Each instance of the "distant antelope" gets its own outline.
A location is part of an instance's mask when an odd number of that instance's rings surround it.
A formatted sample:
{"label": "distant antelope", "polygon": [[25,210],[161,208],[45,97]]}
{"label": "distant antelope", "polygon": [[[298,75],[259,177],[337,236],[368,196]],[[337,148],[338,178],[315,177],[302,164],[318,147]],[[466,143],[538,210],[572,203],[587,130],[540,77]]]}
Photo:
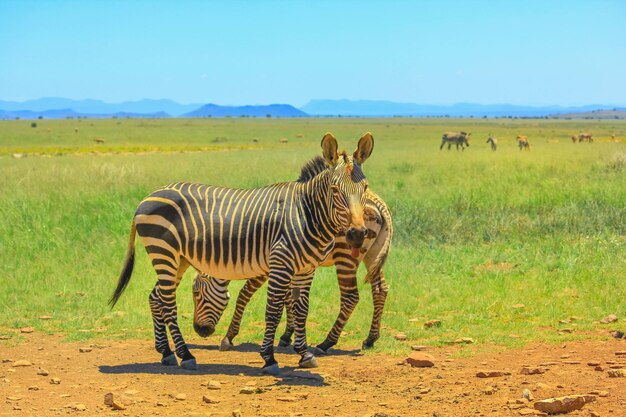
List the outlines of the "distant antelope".
{"label": "distant antelope", "polygon": [[280,141],[280,143],[288,143],[288,139],[286,138],[282,138],[278,141]]}
{"label": "distant antelope", "polygon": [[465,146],[469,147],[469,137],[472,133],[467,133],[462,131],[460,132],[445,132],[442,138],[442,142],[440,146],[440,151],[447,142],[448,144],[448,150],[450,150],[452,144],[456,144],[456,149],[458,150],[460,145],[462,151],[465,149]]}
{"label": "distant antelope", "polygon": [[498,143],[497,139],[490,135],[487,140],[486,143],[490,143],[492,152],[493,151],[496,151],[497,147],[497,143]]}
{"label": "distant antelope", "polygon": [[578,136],[578,141],[581,142],[588,141],[586,142],[591,143],[593,142],[593,138],[591,133],[579,133]]}
{"label": "distant antelope", "polygon": [[518,135],[516,138],[520,150],[524,149],[529,150],[530,150],[530,144],[527,137],[528,136]]}
{"label": "distant antelope", "polygon": [[103,143],[105,142],[103,138],[96,138],[95,137],[94,142],[99,143]]}

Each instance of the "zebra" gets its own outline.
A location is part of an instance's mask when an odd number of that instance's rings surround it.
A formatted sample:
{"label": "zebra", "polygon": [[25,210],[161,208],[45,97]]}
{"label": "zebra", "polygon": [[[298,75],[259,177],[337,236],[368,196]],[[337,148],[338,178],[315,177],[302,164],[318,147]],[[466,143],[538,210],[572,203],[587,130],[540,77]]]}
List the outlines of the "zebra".
{"label": "zebra", "polygon": [[489,136],[486,142],[486,143],[490,143],[492,152],[493,151],[496,151],[497,147],[497,143],[498,143],[497,139],[490,135]]}
{"label": "zebra", "polygon": [[363,217],[366,198],[367,181],[361,167],[370,156],[374,145],[373,136],[369,132],[361,137],[354,155],[337,152],[337,141],[331,133],[326,133],[321,142],[323,158],[317,157],[305,165],[303,172],[309,171],[311,165],[320,166],[319,174],[311,178],[304,175],[297,181],[276,184],[254,189],[235,189],[191,183],[174,183],[157,190],[141,201],[133,218],[126,258],[115,290],[109,302],[112,308],[119,299],[130,279],[134,265],[135,235],[139,235],[157,274],[158,280],[149,297],[154,326],[156,350],[162,354],[162,365],[177,365],[176,357],[169,347],[166,328],[170,331],[182,369],[197,370],[196,360],[187,347],[177,322],[176,289],[186,269],[191,266],[197,271],[227,279],[248,279],[264,275],[269,276],[268,300],[266,310],[266,329],[260,353],[264,361],[263,372],[275,375],[280,373],[273,346],[276,329],[281,317],[286,293],[290,287],[298,290],[299,295],[294,301],[295,340],[294,348],[301,356],[299,367],[317,367],[317,360],[307,349],[305,326],[310,288],[315,270],[334,249],[334,236],[345,231],[347,245],[357,249],[361,247],[367,232]]}
{"label": "zebra", "polygon": [[465,146],[469,147],[469,137],[472,133],[467,133],[462,131],[460,132],[445,132],[442,137],[442,142],[440,146],[440,151],[447,142],[448,144],[448,150],[450,150],[452,144],[456,144],[456,148],[458,152],[459,145],[463,151],[465,148]]}
{"label": "zebra", "polygon": [[[345,236],[336,237],[335,250],[321,266],[336,266],[338,282],[341,294],[341,305],[340,312],[332,328],[324,341],[315,348],[316,353],[325,354],[336,344],[346,323],[359,300],[356,276],[359,263],[362,259],[368,270],[365,280],[371,283],[374,307],[374,311],[369,334],[361,346],[366,349],[371,348],[379,337],[381,318],[388,290],[382,268],[389,252],[393,231],[390,211],[385,202],[368,188],[365,220],[368,234],[360,250],[355,253],[346,242]],[[216,325],[228,304],[229,296],[220,296],[228,293],[227,288],[229,281],[201,274],[197,274],[194,280],[193,290],[194,308],[194,328],[211,329],[208,334],[199,334],[204,337],[213,333]],[[233,340],[239,332],[240,324],[245,308],[253,294],[263,285],[268,277],[259,277],[247,281],[240,291],[238,296],[234,314],[227,332],[220,345],[220,350],[230,350],[233,346]],[[293,315],[288,305],[291,298],[288,293],[286,302],[288,323],[285,333],[280,337],[279,346],[287,346],[291,344],[291,337],[294,331]]]}

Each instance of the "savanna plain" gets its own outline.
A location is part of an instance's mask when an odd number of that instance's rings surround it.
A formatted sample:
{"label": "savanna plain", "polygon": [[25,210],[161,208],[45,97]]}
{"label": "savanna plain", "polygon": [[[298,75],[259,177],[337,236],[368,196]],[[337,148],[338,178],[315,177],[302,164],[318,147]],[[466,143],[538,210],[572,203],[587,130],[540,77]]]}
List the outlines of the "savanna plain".
{"label": "savanna plain", "polygon": [[[0,280],[0,415],[82,415],[315,416],[403,416],[538,415],[535,405],[541,399],[576,394],[595,399],[570,415],[626,416],[626,379],[610,376],[626,366],[626,340],[613,336],[626,328],[626,121],[614,120],[391,118],[387,119],[325,118],[122,119],[22,120],[0,121],[0,261],[4,268]],[[155,282],[154,272],[139,242],[133,279],[113,311],[107,305],[122,267],[133,213],[140,200],[158,187],[180,180],[243,188],[298,179],[302,165],[321,152],[319,142],[327,130],[336,135],[340,147],[352,151],[363,132],[370,131],[375,139],[374,151],[363,167],[371,188],[386,201],[393,215],[394,231],[391,252],[384,269],[389,288],[380,338],[372,350],[359,349],[368,332],[373,309],[370,286],[363,282],[364,268],[359,273],[360,300],[334,351],[318,360],[318,369],[297,370],[297,357],[287,348],[279,350],[278,362],[286,369],[280,378],[260,375],[259,345],[264,331],[265,289],[251,299],[234,350],[220,353],[217,347],[227,328],[241,281],[230,283],[231,302],[214,335],[203,339],[193,332],[192,271],[187,272],[178,290],[179,324],[200,366],[196,372],[161,366],[153,344],[148,296]],[[339,293],[334,268],[320,268],[313,282],[307,332],[310,346],[323,340],[339,312]],[[439,149],[444,131],[470,131],[470,146],[463,151]],[[417,347],[433,357],[434,367],[414,368],[403,361]],[[572,143],[571,135],[591,131],[594,143]],[[531,151],[517,149],[516,135],[527,135]],[[499,140],[495,153],[485,142],[490,134]],[[499,377],[479,378],[479,371],[499,371]],[[112,393],[119,410],[103,400],[106,393]],[[440,325],[424,326],[435,319]]]}

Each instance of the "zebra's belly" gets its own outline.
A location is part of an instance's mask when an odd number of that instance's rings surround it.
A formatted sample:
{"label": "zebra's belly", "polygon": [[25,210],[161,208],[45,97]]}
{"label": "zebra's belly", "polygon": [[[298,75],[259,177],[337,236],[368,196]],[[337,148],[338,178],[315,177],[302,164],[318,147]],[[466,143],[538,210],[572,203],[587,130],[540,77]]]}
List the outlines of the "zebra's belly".
{"label": "zebra's belly", "polygon": [[264,275],[268,275],[269,271],[269,266],[263,259],[260,264],[255,261],[253,262],[246,261],[229,264],[225,264],[220,262],[207,262],[191,261],[191,265],[199,272],[222,279],[229,280],[242,280],[249,279]]}

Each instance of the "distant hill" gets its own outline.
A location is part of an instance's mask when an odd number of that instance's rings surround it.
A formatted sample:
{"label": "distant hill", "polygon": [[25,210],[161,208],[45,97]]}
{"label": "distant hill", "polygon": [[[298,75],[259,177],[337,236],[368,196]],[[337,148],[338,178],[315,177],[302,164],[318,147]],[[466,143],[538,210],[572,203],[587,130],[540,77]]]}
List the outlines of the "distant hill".
{"label": "distant hill", "polygon": [[177,116],[196,109],[203,104],[180,104],[168,99],[155,100],[147,99],[117,103],[108,103],[98,100],[87,99],[85,100],[74,100],[62,98],[41,98],[41,99],[18,102],[4,101],[0,100],[0,110],[9,111],[14,111],[29,110],[33,112],[41,112],[56,109],[70,109],[82,115],[110,115],[118,113],[133,114],[145,114],[166,113],[169,115]]}
{"label": "distant hill", "polygon": [[626,119],[626,108],[614,108],[609,110],[607,109],[602,109],[584,112],[567,113],[555,114],[550,116],[551,118],[564,119]]}
{"label": "distant hill", "polygon": [[59,119],[85,117],[94,118],[109,118],[113,117],[126,118],[164,118],[171,117],[166,113],[162,112],[150,113],[141,113],[119,112],[108,114],[88,114],[75,112],[71,109],[54,109],[52,110],[37,111],[25,110],[20,110],[10,111],[0,110],[0,119],[40,119]]}
{"label": "distant hill", "polygon": [[504,117],[508,116],[521,117],[543,117],[559,113],[587,112],[600,108],[613,106],[592,105],[576,107],[545,106],[539,107],[504,104],[487,105],[468,103],[461,103],[450,105],[434,105],[383,101],[361,100],[354,101],[350,100],[312,100],[300,108],[310,115],[321,116],[354,116],[371,117],[380,116],[384,117],[401,116],[414,116],[421,117],[436,116],[465,117]]}
{"label": "distant hill", "polygon": [[258,106],[247,105],[245,106],[222,106],[214,104],[208,104],[181,116],[186,117],[225,117],[229,116],[236,117],[242,116],[259,117],[265,117],[269,115],[273,117],[304,117],[308,116],[306,113],[290,105],[286,104],[256,105]]}

